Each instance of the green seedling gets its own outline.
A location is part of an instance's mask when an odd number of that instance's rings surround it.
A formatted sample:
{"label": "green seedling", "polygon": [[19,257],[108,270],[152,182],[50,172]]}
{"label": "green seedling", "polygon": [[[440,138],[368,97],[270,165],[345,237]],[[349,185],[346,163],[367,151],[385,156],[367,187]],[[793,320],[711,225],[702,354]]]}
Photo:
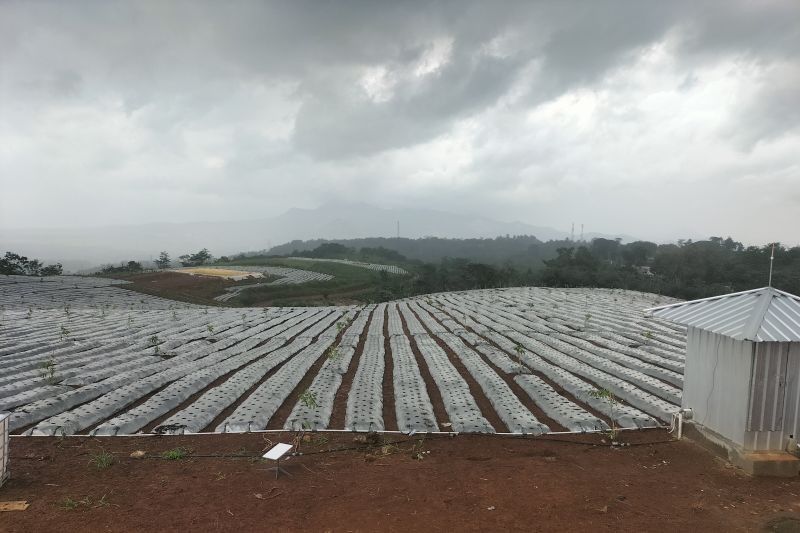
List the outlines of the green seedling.
{"label": "green seedling", "polygon": [[48,384],[53,385],[58,381],[56,377],[56,363],[52,355],[50,358],[44,361],[40,365],[40,373],[42,377]]}
{"label": "green seedling", "polygon": [[608,432],[609,437],[612,442],[616,442],[619,434],[619,429],[616,424],[614,410],[619,401],[611,391],[605,388],[593,390],[588,394],[592,397],[601,400],[607,403],[609,409],[608,413],[611,421],[611,428]]}
{"label": "green seedling", "polygon": [[312,392],[307,388],[299,397],[300,400],[307,408],[312,409],[319,407],[317,402],[317,398],[316,393]]}
{"label": "green seedling", "polygon": [[160,340],[158,336],[154,334],[149,338],[149,342],[152,347],[154,348],[154,352],[156,355],[160,353],[160,348],[159,346]]}
{"label": "green seedling", "polygon": [[327,358],[331,360],[335,360],[339,358],[341,355],[340,351],[339,351],[338,347],[330,346],[326,352],[326,354]]}
{"label": "green seedling", "polygon": [[516,354],[517,362],[521,367],[523,364],[522,360],[522,356],[525,352],[526,351],[524,347],[519,343],[518,343],[514,346],[514,350]]}
{"label": "green seedling", "polygon": [[63,510],[75,510],[81,505],[81,501],[75,500],[70,497],[65,497],[58,506]]}

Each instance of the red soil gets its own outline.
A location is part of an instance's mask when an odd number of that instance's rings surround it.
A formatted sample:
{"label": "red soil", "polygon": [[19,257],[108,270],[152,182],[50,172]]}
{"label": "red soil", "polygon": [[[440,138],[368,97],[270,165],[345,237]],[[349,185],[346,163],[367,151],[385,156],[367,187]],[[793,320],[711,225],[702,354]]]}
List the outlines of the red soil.
{"label": "red soil", "polygon": [[[600,436],[517,438],[486,436],[429,437],[423,441],[395,434],[383,437],[398,444],[368,451],[349,433],[312,434],[302,448],[306,455],[290,458],[285,465],[294,476],[275,479],[265,463],[252,459],[273,442],[291,442],[292,433],[93,438],[15,437],[11,443],[11,479],[0,491],[0,501],[29,500],[27,511],[0,513],[0,532],[88,531],[400,531],[533,531],[537,530],[646,531],[749,531],[760,529],[770,519],[790,513],[800,514],[800,479],[749,478],[688,441],[674,442],[661,430],[625,432],[628,448],[603,447]],[[91,456],[102,450],[113,453],[116,462],[103,470],[90,464]],[[181,446],[193,451],[187,459],[170,461],[160,458],[160,452]],[[135,459],[128,457],[133,450],[146,450],[148,458]],[[360,449],[329,452],[344,447]],[[411,457],[421,452],[422,461]]]}

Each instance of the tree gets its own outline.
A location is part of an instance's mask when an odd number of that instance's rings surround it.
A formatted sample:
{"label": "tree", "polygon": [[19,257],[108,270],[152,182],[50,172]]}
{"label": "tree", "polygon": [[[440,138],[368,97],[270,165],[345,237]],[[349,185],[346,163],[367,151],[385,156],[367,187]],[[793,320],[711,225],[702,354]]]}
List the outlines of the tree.
{"label": "tree", "polygon": [[49,265],[41,269],[41,276],[45,276],[62,275],[63,271],[63,267],[61,263],[54,263],[56,264]]}
{"label": "tree", "polygon": [[183,267],[199,266],[211,261],[212,256],[208,249],[205,248],[200,251],[194,254],[188,255],[183,255],[179,257],[180,261]]}
{"label": "tree", "polygon": [[169,254],[165,251],[161,251],[159,257],[155,262],[156,266],[160,269],[166,269],[170,267],[171,263]]}
{"label": "tree", "polygon": [[45,267],[39,259],[29,259],[25,256],[20,255],[12,252],[6,252],[4,256],[0,259],[0,274],[9,275],[23,275],[32,276],[55,275],[60,275],[63,270],[62,265],[59,263]]}

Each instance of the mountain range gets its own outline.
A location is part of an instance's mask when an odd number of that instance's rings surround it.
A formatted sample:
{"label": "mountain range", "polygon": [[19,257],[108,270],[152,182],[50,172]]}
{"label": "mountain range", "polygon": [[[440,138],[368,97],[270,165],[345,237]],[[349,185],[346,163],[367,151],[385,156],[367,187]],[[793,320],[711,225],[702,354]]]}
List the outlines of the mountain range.
{"label": "mountain range", "polygon": [[[175,223],[152,223],[81,228],[50,228],[0,229],[0,251],[13,251],[48,262],[62,261],[66,270],[75,271],[105,263],[113,263],[133,259],[146,261],[155,258],[161,250],[167,250],[173,257],[207,248],[216,256],[252,251],[268,250],[274,246],[294,240],[363,238],[368,237],[394,237],[398,235],[409,238],[432,236],[446,238],[490,238],[507,235],[532,235],[543,241],[569,238],[570,233],[545,226],[536,226],[518,221],[505,222],[483,217],[425,209],[402,208],[386,209],[360,203],[329,203],[314,209],[292,208],[277,216],[255,220]],[[584,236],[587,241],[597,237],[614,238],[619,237],[626,241],[635,240],[628,236],[591,233]]]}

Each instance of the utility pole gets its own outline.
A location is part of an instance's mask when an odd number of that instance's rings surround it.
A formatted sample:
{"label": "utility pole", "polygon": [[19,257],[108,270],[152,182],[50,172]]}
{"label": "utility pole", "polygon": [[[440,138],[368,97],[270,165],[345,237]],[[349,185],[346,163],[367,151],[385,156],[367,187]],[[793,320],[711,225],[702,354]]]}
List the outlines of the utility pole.
{"label": "utility pole", "polygon": [[770,265],[768,287],[771,287],[772,285],[773,266],[774,260],[774,253],[775,245],[773,242],[771,249]]}

